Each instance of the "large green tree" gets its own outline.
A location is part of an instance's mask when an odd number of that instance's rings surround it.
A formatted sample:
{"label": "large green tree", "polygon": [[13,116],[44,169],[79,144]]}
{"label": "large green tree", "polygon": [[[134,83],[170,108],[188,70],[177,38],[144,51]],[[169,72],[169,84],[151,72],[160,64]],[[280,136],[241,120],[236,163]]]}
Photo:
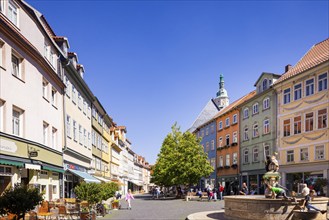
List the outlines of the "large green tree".
{"label": "large green tree", "polygon": [[212,171],[213,173],[213,168],[207,160],[207,156],[200,143],[201,139],[197,138],[194,134],[187,132],[182,133],[177,125],[178,124],[173,124],[171,133],[168,134],[164,140],[155,165],[153,169],[152,182],[158,185],[170,186],[177,185],[196,185],[201,178],[209,176]]}

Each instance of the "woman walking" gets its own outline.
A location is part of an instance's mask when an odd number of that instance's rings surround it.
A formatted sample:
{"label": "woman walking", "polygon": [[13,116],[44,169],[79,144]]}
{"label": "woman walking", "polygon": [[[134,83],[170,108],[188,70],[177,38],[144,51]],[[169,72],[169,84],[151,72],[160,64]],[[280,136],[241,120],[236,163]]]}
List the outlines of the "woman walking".
{"label": "woman walking", "polygon": [[128,203],[128,209],[132,210],[131,209],[131,199],[134,199],[134,197],[131,192],[131,189],[129,189],[127,194],[126,195],[125,199]]}

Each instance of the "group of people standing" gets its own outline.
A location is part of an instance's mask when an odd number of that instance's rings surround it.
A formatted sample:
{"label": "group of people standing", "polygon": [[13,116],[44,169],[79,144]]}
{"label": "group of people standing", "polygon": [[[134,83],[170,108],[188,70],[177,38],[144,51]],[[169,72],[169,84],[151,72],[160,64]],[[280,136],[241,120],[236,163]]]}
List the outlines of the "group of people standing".
{"label": "group of people standing", "polygon": [[[214,187],[213,189],[208,185],[206,189],[205,190],[207,193],[208,201],[212,200],[217,201],[217,199],[222,200],[223,200],[223,196],[224,188],[219,182],[219,186],[218,187]],[[202,191],[200,189],[198,190],[196,195],[200,197],[201,199],[202,195]]]}

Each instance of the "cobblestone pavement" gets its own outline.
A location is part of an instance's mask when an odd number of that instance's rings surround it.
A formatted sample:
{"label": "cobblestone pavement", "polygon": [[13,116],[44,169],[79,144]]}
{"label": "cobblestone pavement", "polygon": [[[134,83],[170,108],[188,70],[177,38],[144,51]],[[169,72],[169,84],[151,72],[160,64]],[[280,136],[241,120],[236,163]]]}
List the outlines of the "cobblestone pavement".
{"label": "cobblestone pavement", "polygon": [[210,201],[212,202],[204,201],[191,201],[187,202],[181,199],[175,199],[171,198],[165,199],[153,200],[150,194],[146,194],[142,195],[136,195],[134,200],[132,200],[132,209],[130,210],[127,209],[127,204],[123,199],[121,202],[122,208],[119,210],[111,210],[111,213],[100,219],[110,219],[121,220],[136,219],[173,220],[183,220],[190,214],[198,212],[208,211],[212,211],[221,210],[224,206],[224,201]]}

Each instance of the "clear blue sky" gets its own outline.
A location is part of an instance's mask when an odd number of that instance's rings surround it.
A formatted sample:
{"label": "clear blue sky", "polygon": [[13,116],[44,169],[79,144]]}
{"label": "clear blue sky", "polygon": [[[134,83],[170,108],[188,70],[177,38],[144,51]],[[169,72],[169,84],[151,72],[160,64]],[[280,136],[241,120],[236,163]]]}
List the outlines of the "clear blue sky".
{"label": "clear blue sky", "polygon": [[44,15],[57,35],[69,37],[70,51],[78,53],[79,62],[85,66],[85,80],[113,119],[119,125],[125,125],[134,151],[147,159],[151,164],[155,162],[163,140],[174,123],[177,121],[183,131],[189,128],[209,99],[215,97],[218,87],[219,75],[223,73],[226,88],[232,102],[254,89],[253,85],[262,72],[283,73],[285,65],[290,64],[294,65],[307,51],[312,45],[329,37],[328,14],[329,9],[328,1],[274,1],[111,1],[74,1],[58,0],[46,1],[28,0],[29,3]]}

